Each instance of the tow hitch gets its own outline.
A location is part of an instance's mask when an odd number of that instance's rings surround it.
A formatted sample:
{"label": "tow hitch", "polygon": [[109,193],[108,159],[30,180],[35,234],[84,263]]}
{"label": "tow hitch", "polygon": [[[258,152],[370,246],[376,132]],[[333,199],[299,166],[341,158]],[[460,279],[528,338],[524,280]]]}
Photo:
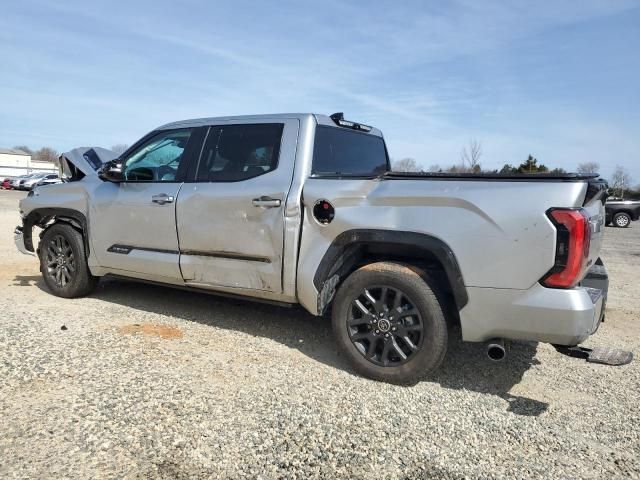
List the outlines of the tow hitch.
{"label": "tow hitch", "polygon": [[633,353],[628,351],[606,347],[596,347],[592,349],[584,347],[578,346],[569,347],[561,345],[553,345],[559,353],[572,357],[584,359],[588,362],[614,366],[620,366],[628,364],[633,360]]}

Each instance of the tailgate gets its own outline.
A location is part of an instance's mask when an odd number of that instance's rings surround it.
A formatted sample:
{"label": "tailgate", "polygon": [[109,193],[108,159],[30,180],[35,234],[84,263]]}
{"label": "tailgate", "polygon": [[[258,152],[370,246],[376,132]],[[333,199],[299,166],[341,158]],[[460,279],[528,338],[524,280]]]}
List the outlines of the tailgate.
{"label": "tailgate", "polygon": [[590,243],[589,256],[587,266],[590,267],[595,264],[599,257],[603,241],[605,220],[605,207],[604,203],[606,196],[606,183],[599,181],[589,182],[587,193],[583,207],[589,215]]}

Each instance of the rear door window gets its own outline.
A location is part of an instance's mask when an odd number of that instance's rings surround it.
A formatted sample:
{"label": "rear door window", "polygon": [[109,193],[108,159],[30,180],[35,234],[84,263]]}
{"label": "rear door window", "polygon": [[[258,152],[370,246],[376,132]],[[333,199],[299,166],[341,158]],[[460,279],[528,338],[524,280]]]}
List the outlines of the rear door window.
{"label": "rear door window", "polygon": [[312,171],[315,176],[376,176],[388,171],[388,159],[384,140],[378,136],[337,127],[318,126],[316,130]]}
{"label": "rear door window", "polygon": [[280,150],[281,140],[284,124],[241,124],[239,125],[228,125],[211,127],[201,155],[196,176],[196,180],[200,182],[231,182],[247,180],[267,173],[277,168]]}

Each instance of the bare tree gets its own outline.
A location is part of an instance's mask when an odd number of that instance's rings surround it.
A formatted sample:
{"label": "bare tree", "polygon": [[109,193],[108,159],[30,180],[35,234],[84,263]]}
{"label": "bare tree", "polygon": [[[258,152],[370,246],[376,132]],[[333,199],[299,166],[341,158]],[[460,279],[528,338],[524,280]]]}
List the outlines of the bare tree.
{"label": "bare tree", "polygon": [[614,196],[623,199],[625,191],[628,189],[631,183],[631,177],[628,171],[621,165],[617,165],[611,180],[611,187]]}
{"label": "bare tree", "polygon": [[22,151],[30,155],[33,155],[33,150],[29,147],[25,145],[16,145],[18,146],[14,146],[13,149]]}
{"label": "bare tree", "polygon": [[57,151],[52,148],[48,147],[42,147],[42,148],[34,152],[31,158],[36,161],[46,162],[57,163],[58,155]]}
{"label": "bare tree", "polygon": [[392,170],[400,172],[418,172],[422,171],[422,170],[414,158],[404,158],[397,161],[392,161]]}
{"label": "bare tree", "polygon": [[442,167],[438,164],[432,164],[434,165],[430,165],[427,171],[429,172],[436,173],[442,173],[443,171]]}
{"label": "bare tree", "polygon": [[470,140],[468,146],[464,147],[461,152],[460,158],[463,168],[467,169],[471,172],[477,173],[481,170],[480,163],[480,159],[482,155],[482,146],[480,142],[476,140]]}
{"label": "bare tree", "polygon": [[587,162],[581,163],[578,165],[577,170],[579,173],[598,173],[600,169],[600,167],[599,163],[591,161],[592,162]]}
{"label": "bare tree", "polygon": [[126,144],[116,144],[112,146],[111,146],[110,150],[119,155],[123,153],[127,150],[129,146]]}

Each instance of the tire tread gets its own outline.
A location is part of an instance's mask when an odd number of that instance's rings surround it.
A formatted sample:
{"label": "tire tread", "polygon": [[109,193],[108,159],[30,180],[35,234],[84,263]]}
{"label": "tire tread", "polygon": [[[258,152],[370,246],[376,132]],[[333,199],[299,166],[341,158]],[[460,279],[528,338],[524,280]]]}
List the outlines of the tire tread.
{"label": "tire tread", "polygon": [[[364,266],[352,273],[342,284],[333,303],[332,318],[333,329],[340,349],[348,358],[356,371],[362,375],[377,380],[401,385],[414,384],[440,366],[446,354],[448,339],[447,323],[445,317],[445,305],[436,285],[424,272],[410,265],[392,262],[376,262]],[[392,286],[399,288],[409,295],[421,310],[423,322],[430,322],[425,327],[425,336],[429,331],[431,335],[424,337],[422,350],[416,354],[415,358],[397,367],[384,367],[373,364],[364,358],[356,349],[349,338],[344,319],[344,315],[351,304],[354,295],[368,284],[379,284],[384,281],[391,282]]]}

